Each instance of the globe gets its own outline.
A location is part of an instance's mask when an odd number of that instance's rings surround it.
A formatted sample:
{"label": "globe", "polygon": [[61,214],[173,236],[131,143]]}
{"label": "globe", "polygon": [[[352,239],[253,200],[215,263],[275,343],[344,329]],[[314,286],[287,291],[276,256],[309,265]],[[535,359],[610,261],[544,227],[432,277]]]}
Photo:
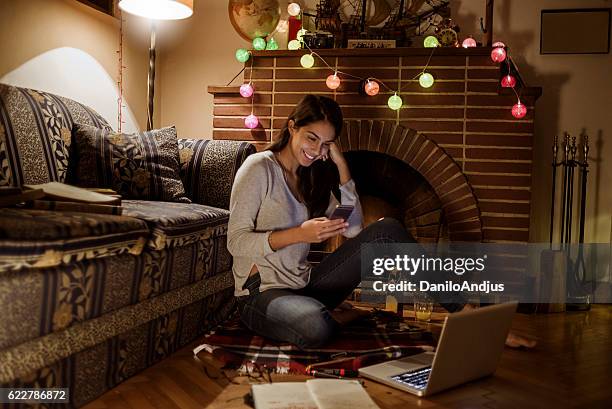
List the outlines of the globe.
{"label": "globe", "polygon": [[280,19],[281,12],[279,0],[229,0],[228,7],[229,17],[232,25],[239,35],[247,41],[252,41],[255,37],[260,37],[264,38],[274,31]]}

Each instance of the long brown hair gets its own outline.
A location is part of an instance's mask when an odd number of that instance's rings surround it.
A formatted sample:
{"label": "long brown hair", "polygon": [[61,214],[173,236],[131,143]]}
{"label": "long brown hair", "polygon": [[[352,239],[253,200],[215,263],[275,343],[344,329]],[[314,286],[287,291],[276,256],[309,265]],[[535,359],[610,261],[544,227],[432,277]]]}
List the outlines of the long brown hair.
{"label": "long brown hair", "polygon": [[[338,196],[339,174],[337,168],[331,160],[325,161],[318,160],[307,167],[299,166],[297,170],[298,182],[298,187],[308,209],[310,218],[323,216],[328,206],[331,192]],[[334,127],[336,139],[342,131],[343,119],[341,108],[333,99],[323,96],[307,95],[296,105],[276,139],[267,149],[273,152],[279,152],[288,145],[290,140],[289,121],[293,120],[296,128],[323,120],[327,121]]]}

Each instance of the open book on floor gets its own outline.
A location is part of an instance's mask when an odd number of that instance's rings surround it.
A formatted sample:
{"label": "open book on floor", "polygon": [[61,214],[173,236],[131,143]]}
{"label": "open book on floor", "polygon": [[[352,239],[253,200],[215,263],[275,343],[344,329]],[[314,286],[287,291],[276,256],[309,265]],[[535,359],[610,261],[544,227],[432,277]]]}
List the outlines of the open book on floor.
{"label": "open book on floor", "polygon": [[252,384],[253,401],[256,409],[376,409],[380,409],[369,396],[358,380],[331,379],[312,379],[304,382],[279,382],[268,384]]}

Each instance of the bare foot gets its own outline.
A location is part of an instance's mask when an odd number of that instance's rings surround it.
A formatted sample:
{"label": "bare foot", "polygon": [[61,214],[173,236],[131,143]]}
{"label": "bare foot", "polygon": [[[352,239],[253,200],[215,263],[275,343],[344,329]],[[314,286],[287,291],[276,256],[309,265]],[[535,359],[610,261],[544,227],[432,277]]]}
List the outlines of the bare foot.
{"label": "bare foot", "polygon": [[528,348],[534,348],[537,342],[535,340],[527,338],[512,332],[509,332],[505,342],[506,346],[513,348],[522,348],[520,347]]}

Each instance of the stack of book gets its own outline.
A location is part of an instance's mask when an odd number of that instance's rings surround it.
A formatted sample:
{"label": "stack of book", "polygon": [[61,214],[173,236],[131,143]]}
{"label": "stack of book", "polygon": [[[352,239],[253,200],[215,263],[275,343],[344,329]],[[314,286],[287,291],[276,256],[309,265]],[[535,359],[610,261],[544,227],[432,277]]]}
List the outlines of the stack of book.
{"label": "stack of book", "polygon": [[0,188],[0,207],[17,206],[30,209],[63,211],[122,215],[121,196],[111,189],[88,189],[55,182],[41,184],[24,185],[23,188],[7,187]]}

